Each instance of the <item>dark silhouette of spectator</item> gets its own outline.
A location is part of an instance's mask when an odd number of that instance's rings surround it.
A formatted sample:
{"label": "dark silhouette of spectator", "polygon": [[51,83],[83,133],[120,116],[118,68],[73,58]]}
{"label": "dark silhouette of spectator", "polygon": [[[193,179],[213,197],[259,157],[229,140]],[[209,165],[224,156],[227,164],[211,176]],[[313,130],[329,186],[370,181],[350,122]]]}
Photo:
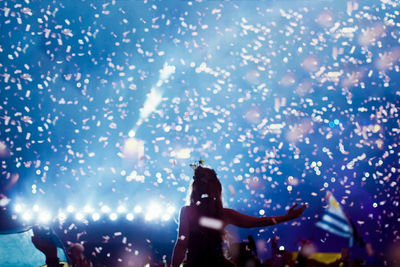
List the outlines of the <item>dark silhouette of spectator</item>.
{"label": "dark silhouette of spectator", "polygon": [[256,267],[261,266],[261,263],[257,255],[256,245],[252,236],[248,236],[248,242],[234,243],[229,247],[229,250],[232,262],[237,266]]}
{"label": "dark silhouette of spectator", "polygon": [[[341,258],[331,263],[326,263],[315,260],[310,258],[316,251],[314,246],[311,241],[307,240],[303,240],[302,243],[296,262],[295,266],[298,267],[350,267],[350,262],[351,264],[349,249],[345,248],[342,249],[341,254]],[[359,265],[354,265],[357,266]]]}
{"label": "dark silhouette of spectator", "polygon": [[287,267],[293,267],[297,264],[292,260],[292,255],[289,251],[283,250],[279,250],[279,246],[278,242],[279,238],[280,237],[276,236],[271,239],[271,257],[263,262],[261,266],[266,267],[284,266]]}
{"label": "dark silhouette of spectator", "polygon": [[182,263],[186,266],[233,266],[233,264],[225,259],[222,248],[222,240],[223,230],[226,225],[230,224],[246,228],[260,227],[273,225],[295,219],[301,216],[306,208],[306,204],[296,209],[297,204],[290,208],[288,212],[282,216],[260,217],[249,216],[238,212],[232,209],[223,208],[221,195],[222,187],[220,182],[214,170],[200,166],[195,169],[193,180],[191,187],[190,204],[181,208],[180,215],[179,232],[172,259],[172,267],[178,266]]}
{"label": "dark silhouette of spectator", "polygon": [[391,267],[392,266],[399,267],[400,265],[400,241],[397,241],[390,245],[388,252],[388,261]]}
{"label": "dark silhouette of spectator", "polygon": [[79,243],[75,243],[74,245],[73,243],[69,249],[69,257],[72,263],[72,267],[91,267],[93,266],[91,262],[86,258],[85,257],[83,253],[84,251],[84,247],[83,245]]}
{"label": "dark silhouette of spectator", "polygon": [[36,248],[42,252],[46,257],[46,265],[49,267],[60,267],[65,265],[61,264],[57,255],[57,246],[50,240],[44,237],[42,233],[35,228],[33,228],[34,235],[32,237],[32,242]]}

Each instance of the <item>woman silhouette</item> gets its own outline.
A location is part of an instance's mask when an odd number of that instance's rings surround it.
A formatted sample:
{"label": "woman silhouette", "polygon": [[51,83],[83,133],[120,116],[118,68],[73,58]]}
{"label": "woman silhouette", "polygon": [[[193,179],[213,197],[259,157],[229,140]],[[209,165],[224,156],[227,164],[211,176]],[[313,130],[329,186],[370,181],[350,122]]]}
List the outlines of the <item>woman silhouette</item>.
{"label": "woman silhouette", "polygon": [[[214,170],[200,166],[195,169],[193,180],[191,187],[190,201],[190,205],[182,207],[180,213],[180,217],[178,237],[174,249],[172,260],[172,267],[178,266],[182,263],[186,266],[190,267],[199,266],[233,266],[230,262],[225,259],[223,255],[222,244],[222,238],[223,230],[226,225],[231,224],[241,227],[248,228],[268,226],[287,221],[300,217],[306,208],[306,204],[296,209],[297,205],[292,206],[286,214],[281,216],[263,217],[254,217],[243,214],[231,209],[223,208],[221,195],[222,187],[220,182]],[[187,260],[184,261],[185,255]]]}

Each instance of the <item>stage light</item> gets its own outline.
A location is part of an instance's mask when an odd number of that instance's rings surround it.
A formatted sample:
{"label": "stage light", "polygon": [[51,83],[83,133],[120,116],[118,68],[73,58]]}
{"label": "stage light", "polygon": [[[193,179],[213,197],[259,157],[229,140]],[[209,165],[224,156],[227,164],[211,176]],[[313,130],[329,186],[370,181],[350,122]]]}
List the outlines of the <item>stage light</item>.
{"label": "stage light", "polygon": [[167,208],[167,213],[170,214],[174,213],[176,209],[174,208],[176,207],[170,206]]}
{"label": "stage light", "polygon": [[75,214],[75,218],[79,221],[82,221],[84,219],[84,215],[81,213],[79,212]]}
{"label": "stage light", "polygon": [[85,213],[91,213],[95,210],[89,205],[85,205],[84,210]]}
{"label": "stage light", "polygon": [[285,249],[285,247],[284,246],[280,246],[279,249],[280,251],[284,251]]}
{"label": "stage light", "polygon": [[10,198],[4,197],[0,199],[0,206],[3,207],[7,206],[10,202],[12,200],[8,199]]}
{"label": "stage light", "polygon": [[30,221],[32,219],[32,215],[30,211],[26,211],[22,216],[22,219],[26,221]]}
{"label": "stage light", "polygon": [[[163,92],[160,88],[164,82],[168,82],[167,81],[170,76],[171,75],[175,73],[176,67],[173,65],[168,65],[168,63],[165,63],[160,71],[160,74],[158,82],[156,83],[156,87],[152,87],[149,94],[147,96],[142,108],[140,110],[140,119],[145,119],[152,113],[156,110],[157,106],[161,103],[163,94]],[[138,126],[139,120],[137,124]]]}
{"label": "stage light", "polygon": [[126,212],[126,208],[125,207],[121,205],[122,206],[118,206],[117,211],[118,213],[122,213]]}
{"label": "stage light", "polygon": [[132,221],[134,219],[134,215],[132,213],[128,213],[126,216],[126,218],[128,221]]}
{"label": "stage light", "polygon": [[93,221],[98,221],[100,219],[100,215],[97,213],[93,213],[92,216]]}
{"label": "stage light", "polygon": [[67,206],[67,211],[70,213],[74,212],[75,209],[74,206],[70,205]]}
{"label": "stage light", "polygon": [[138,205],[134,207],[134,212],[137,213],[141,213],[142,211],[142,207]]}
{"label": "stage light", "polygon": [[171,75],[175,73],[176,67],[173,65],[168,65],[168,63],[164,63],[163,67],[160,71],[160,74],[159,79],[163,81],[167,80],[170,76]]}
{"label": "stage light", "polygon": [[58,218],[60,221],[64,221],[67,217],[65,213],[61,212],[58,214]]}
{"label": "stage light", "polygon": [[35,204],[33,207],[33,211],[35,212],[39,212],[40,208],[38,204]]}
{"label": "stage light", "polygon": [[44,223],[45,223],[49,222],[51,218],[51,214],[50,213],[46,211],[43,211],[39,214],[38,218],[39,222]]}
{"label": "stage light", "polygon": [[140,118],[142,118],[143,119],[148,117],[152,112],[156,110],[157,106],[161,103],[162,99],[162,92],[160,89],[156,88],[153,87],[150,91],[150,93],[148,94],[144,104],[140,111]]}
{"label": "stage light", "polygon": [[145,220],[151,220],[155,219],[159,217],[162,211],[160,206],[157,204],[152,204],[148,207],[147,212],[145,218]]}
{"label": "stage light", "polygon": [[128,134],[128,135],[130,138],[135,137],[136,134],[134,130],[130,130]]}
{"label": "stage light", "polygon": [[111,213],[109,216],[109,218],[113,221],[117,220],[118,216],[116,213]]}
{"label": "stage light", "polygon": [[170,220],[171,216],[169,214],[165,214],[162,216],[162,220],[165,221],[166,221]]}
{"label": "stage light", "polygon": [[18,213],[22,212],[22,205],[20,204],[15,205],[15,209],[14,207],[16,213]]}
{"label": "stage light", "polygon": [[105,205],[101,207],[101,211],[104,213],[108,213],[112,210],[106,205]]}

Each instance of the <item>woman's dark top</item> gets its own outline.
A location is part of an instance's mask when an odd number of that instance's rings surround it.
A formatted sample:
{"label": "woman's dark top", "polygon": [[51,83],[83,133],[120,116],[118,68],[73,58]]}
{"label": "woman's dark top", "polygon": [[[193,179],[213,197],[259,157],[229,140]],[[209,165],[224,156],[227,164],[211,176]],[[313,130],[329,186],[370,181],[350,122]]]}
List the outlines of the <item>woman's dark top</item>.
{"label": "woman's dark top", "polygon": [[183,266],[187,267],[208,266],[212,267],[215,266],[233,266],[230,262],[226,260],[223,254],[221,232],[217,230],[206,228],[199,225],[199,220],[201,216],[197,206],[190,206],[193,210],[194,215],[189,220],[189,232],[187,254],[186,260]]}

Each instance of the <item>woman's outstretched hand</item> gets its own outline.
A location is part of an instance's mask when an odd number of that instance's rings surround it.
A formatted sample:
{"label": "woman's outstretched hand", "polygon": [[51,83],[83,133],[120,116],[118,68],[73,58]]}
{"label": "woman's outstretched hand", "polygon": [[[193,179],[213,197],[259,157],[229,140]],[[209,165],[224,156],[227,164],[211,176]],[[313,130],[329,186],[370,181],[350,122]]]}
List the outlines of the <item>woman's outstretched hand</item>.
{"label": "woman's outstretched hand", "polygon": [[298,205],[299,204],[294,204],[289,210],[286,215],[288,216],[289,220],[295,219],[301,216],[303,216],[302,215],[304,211],[307,207],[307,205],[303,205],[300,207],[296,209],[296,208]]}

